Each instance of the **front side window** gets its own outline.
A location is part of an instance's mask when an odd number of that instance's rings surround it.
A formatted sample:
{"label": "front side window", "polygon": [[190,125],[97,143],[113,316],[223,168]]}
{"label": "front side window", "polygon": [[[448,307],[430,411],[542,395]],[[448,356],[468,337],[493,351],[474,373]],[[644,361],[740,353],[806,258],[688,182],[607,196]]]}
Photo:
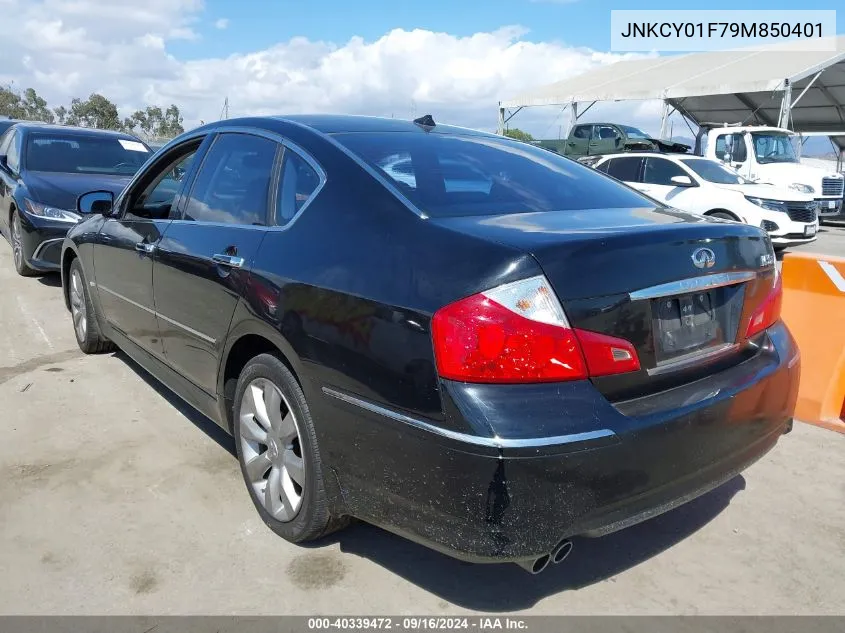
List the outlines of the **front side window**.
{"label": "front side window", "polygon": [[151,155],[148,148],[138,140],[121,138],[110,135],[48,133],[44,132],[30,132],[27,137],[25,153],[25,166],[29,171],[115,175],[134,175]]}
{"label": "front side window", "polygon": [[18,130],[13,130],[10,134],[9,144],[7,150],[7,164],[10,170],[15,173],[18,173],[20,169],[20,155],[21,135]]}
{"label": "front side window", "polygon": [[293,150],[286,149],[284,155],[277,199],[276,224],[282,226],[290,222],[300,211],[316,191],[320,184],[320,177],[313,167],[303,158]]}
{"label": "front side window", "polygon": [[172,216],[172,207],[176,197],[182,187],[183,179],[187,173],[199,149],[201,139],[197,139],[183,147],[175,149],[164,162],[150,168],[154,173],[138,184],[137,193],[130,192],[127,212],[127,216],[148,219],[165,219]]}
{"label": "front side window", "polygon": [[639,174],[642,158],[638,157],[624,157],[611,160],[607,170],[608,175],[625,182],[638,182],[639,178]]}
{"label": "front side window", "polygon": [[573,137],[581,139],[590,139],[592,132],[592,125],[584,125],[578,126],[573,130]]}
{"label": "front side window", "polygon": [[10,131],[6,131],[0,138],[0,155],[7,155],[10,142],[14,135],[14,130]]}
{"label": "front side window", "polygon": [[194,184],[185,210],[184,219],[207,222],[248,225],[266,225],[270,184],[278,143],[266,138],[244,133],[223,133],[216,138],[205,157]]}
{"label": "front side window", "polygon": [[729,154],[732,162],[745,162],[747,159],[747,151],[743,134],[724,134],[717,137],[715,146],[717,158],[723,160],[726,154]]}
{"label": "front side window", "polygon": [[[536,212],[600,208],[653,207],[653,202],[607,178],[593,169],[538,147],[501,137],[408,132],[368,133],[336,133],[335,138],[363,161],[378,171],[418,208],[434,217]],[[408,185],[407,175],[397,173],[395,165],[408,159],[413,173],[413,187]]]}
{"label": "front side window", "polygon": [[671,161],[665,159],[648,157],[646,160],[642,183],[667,186],[675,186],[671,179],[677,176],[689,176],[683,169],[683,168]]}
{"label": "front side window", "polygon": [[610,126],[595,126],[594,131],[594,140],[612,140],[616,139],[619,135],[618,131],[614,128]]}

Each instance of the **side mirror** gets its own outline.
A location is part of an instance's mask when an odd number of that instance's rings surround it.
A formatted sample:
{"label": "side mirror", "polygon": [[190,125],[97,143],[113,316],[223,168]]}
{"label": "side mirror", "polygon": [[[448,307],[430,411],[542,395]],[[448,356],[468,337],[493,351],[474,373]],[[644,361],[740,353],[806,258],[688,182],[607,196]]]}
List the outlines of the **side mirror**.
{"label": "side mirror", "polygon": [[79,213],[84,215],[93,214],[98,214],[107,215],[112,211],[114,200],[114,194],[109,191],[93,191],[84,194],[79,197],[77,201],[77,208]]}
{"label": "side mirror", "polygon": [[689,176],[683,175],[673,176],[670,180],[674,185],[682,187],[692,187],[697,186],[692,180]]}
{"label": "side mirror", "polygon": [[722,156],[722,161],[725,163],[730,163],[732,158],[731,153],[727,152]]}

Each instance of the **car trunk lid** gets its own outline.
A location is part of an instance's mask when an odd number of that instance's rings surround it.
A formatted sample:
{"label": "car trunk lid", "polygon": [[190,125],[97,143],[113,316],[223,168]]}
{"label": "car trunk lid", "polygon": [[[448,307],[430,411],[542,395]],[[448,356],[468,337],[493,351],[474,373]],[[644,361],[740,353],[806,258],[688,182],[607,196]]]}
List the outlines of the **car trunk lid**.
{"label": "car trunk lid", "polygon": [[611,209],[447,218],[433,220],[450,228],[523,249],[535,257],[555,290],[573,327],[625,339],[633,344],[640,359],[641,371],[592,379],[611,401],[637,397],[697,379],[726,365],[739,363],[756,349],[744,336],[752,314],[771,292],[775,278],[774,257],[768,237],[758,228],[733,222],[720,221],[668,209]]}

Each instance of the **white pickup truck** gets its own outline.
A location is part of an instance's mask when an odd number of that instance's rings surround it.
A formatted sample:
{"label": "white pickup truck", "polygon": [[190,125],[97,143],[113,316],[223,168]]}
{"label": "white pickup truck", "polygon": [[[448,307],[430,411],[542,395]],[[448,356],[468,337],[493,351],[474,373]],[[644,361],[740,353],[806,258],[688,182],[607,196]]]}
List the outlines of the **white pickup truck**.
{"label": "white pickup truck", "polygon": [[793,189],[813,196],[818,203],[819,220],[830,219],[845,212],[843,197],[845,193],[845,177],[832,169],[826,170],[801,164],[791,139],[796,135],[790,130],[772,127],[754,126],[734,126],[702,130],[696,145],[695,153],[714,160],[718,160],[733,167],[740,175],[749,180]]}

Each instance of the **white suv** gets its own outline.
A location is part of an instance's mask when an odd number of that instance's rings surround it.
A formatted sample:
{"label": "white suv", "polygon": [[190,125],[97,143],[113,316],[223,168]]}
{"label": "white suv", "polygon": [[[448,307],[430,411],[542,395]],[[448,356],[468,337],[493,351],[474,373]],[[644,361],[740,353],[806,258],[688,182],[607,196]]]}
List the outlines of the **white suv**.
{"label": "white suv", "polygon": [[624,182],[651,197],[672,207],[698,214],[729,219],[759,226],[768,232],[776,251],[790,246],[815,241],[819,225],[816,202],[811,195],[790,189],[752,183],[719,162],[686,154],[626,153],[604,156],[593,164],[594,168]]}

